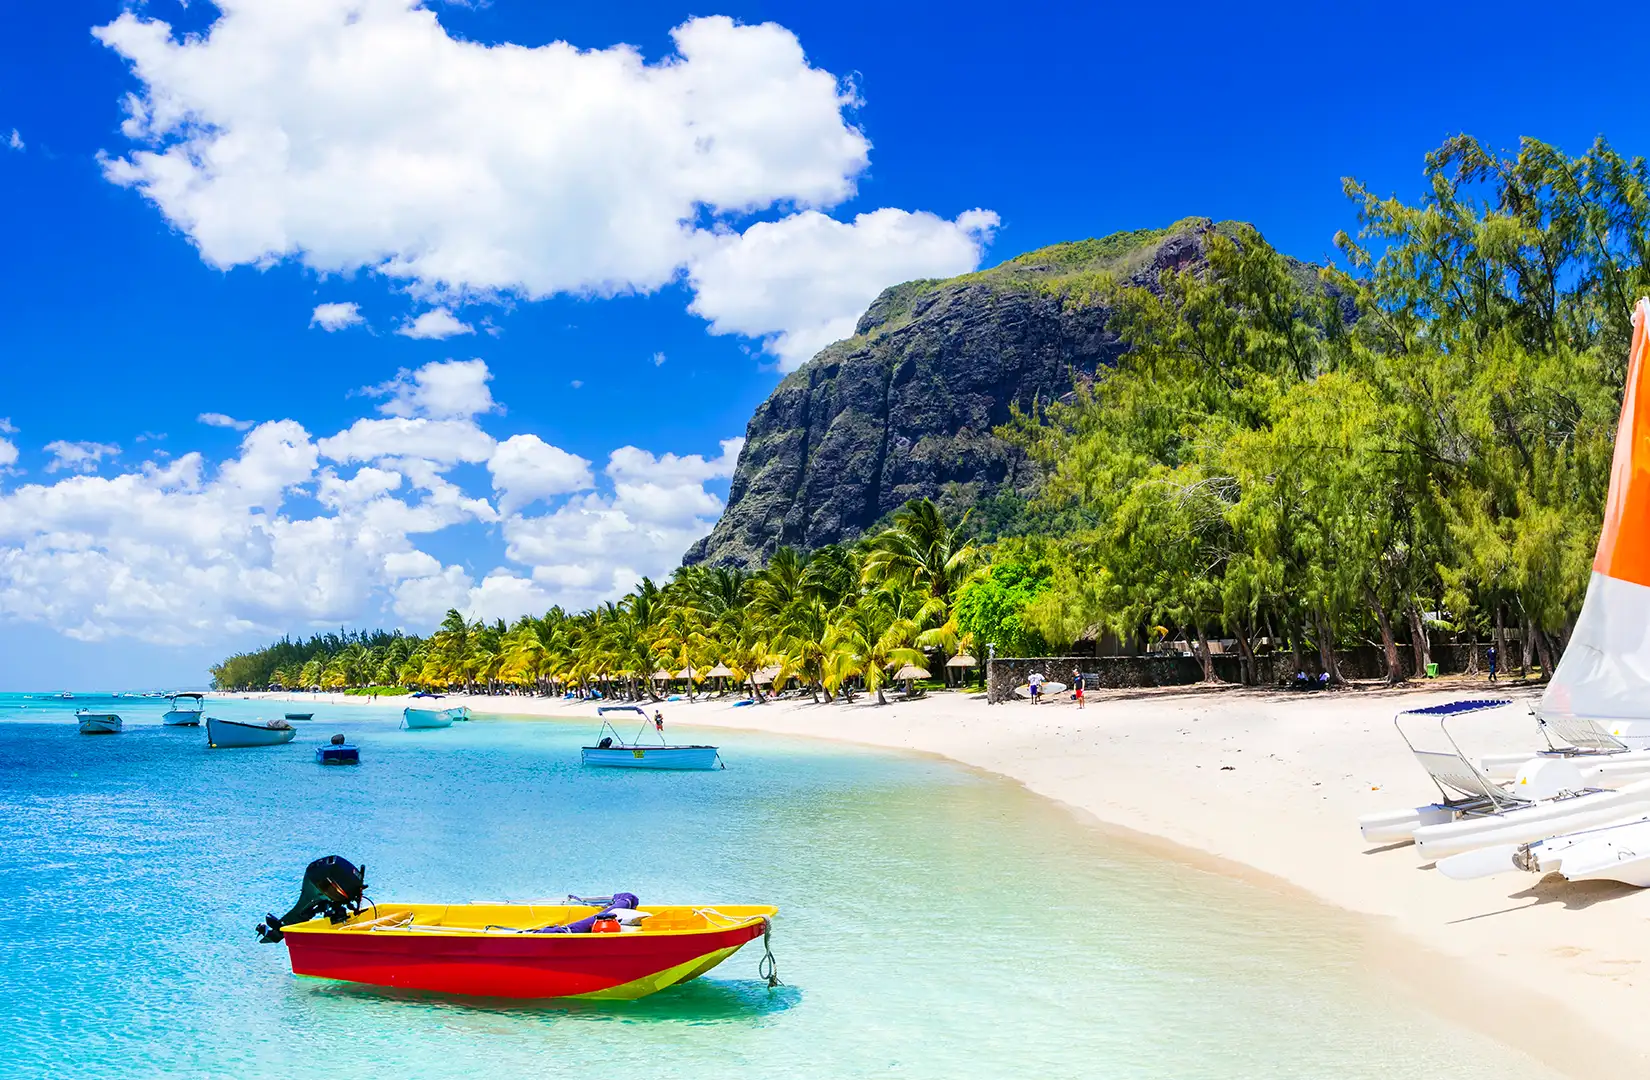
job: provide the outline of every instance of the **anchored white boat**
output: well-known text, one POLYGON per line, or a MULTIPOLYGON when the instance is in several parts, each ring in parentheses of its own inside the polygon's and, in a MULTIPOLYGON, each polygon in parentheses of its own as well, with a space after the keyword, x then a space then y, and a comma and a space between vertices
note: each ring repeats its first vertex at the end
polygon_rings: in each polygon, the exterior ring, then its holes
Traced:
POLYGON ((1447 703, 1407 710, 1396 715, 1394 725, 1441 794, 1441 801, 1424 806, 1367 815, 1359 820, 1364 841, 1383 845, 1413 839, 1421 856, 1430 859, 1493 844, 1529 841, 1629 814, 1641 806, 1650 812, 1650 780, 1631 772, 1612 777, 1601 764, 1582 767, 1569 757, 1533 758, 1522 767, 1511 784, 1498 784, 1467 758, 1447 729, 1450 717, 1506 707, 1512 703, 1504 698, 1447 703), (1436 722, 1443 741, 1436 749, 1420 749, 1405 728, 1406 719, 1414 724, 1417 719, 1436 722), (1618 791, 1604 785, 1621 784, 1618 791))
POLYGON ((214 717, 205 717, 209 748, 244 748, 279 745, 291 742, 296 737, 297 731, 283 719, 248 723, 222 720, 214 717))
POLYGON ((120 734, 123 730, 123 722, 119 714, 94 712, 87 710, 80 710, 76 713, 79 733, 88 735, 103 734, 120 734))
POLYGON ((656 715, 651 721, 644 709, 635 705, 599 706, 598 716, 633 714, 640 718, 641 727, 634 739, 627 741, 605 718, 602 723, 597 746, 581 748, 582 764, 593 766, 679 770, 711 770, 725 766, 720 761, 718 747, 705 745, 670 745, 664 738, 662 717, 656 715), (658 744, 642 742, 651 726, 658 744))
POLYGON ((456 721, 469 720, 468 708, 461 706, 442 710, 406 708, 403 715, 404 726, 410 730, 446 728, 456 721))
POLYGON ((170 707, 162 716, 162 724, 170 726, 198 726, 202 719, 204 707, 204 694, 186 692, 169 695, 170 707))

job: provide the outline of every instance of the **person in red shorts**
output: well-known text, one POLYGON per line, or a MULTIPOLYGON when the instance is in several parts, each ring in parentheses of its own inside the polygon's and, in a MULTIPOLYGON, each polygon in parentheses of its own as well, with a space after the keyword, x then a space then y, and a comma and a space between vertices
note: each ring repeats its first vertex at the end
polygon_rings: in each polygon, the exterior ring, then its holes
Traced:
POLYGON ((1085 679, 1079 670, 1074 668, 1072 674, 1072 685, 1074 697, 1080 709, 1086 707, 1084 694, 1085 686, 1085 679))

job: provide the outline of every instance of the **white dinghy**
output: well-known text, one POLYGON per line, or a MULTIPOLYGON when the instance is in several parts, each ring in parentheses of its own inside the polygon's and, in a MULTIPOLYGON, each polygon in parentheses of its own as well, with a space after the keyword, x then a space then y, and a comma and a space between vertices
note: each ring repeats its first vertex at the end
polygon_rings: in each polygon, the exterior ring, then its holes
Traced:
POLYGON ((1381 845, 1413 839, 1424 858, 1432 858, 1489 844, 1510 842, 1515 833, 1523 842, 1627 814, 1641 805, 1650 812, 1650 780, 1637 781, 1619 790, 1607 790, 1592 767, 1585 771, 1569 758, 1533 758, 1507 786, 1495 782, 1461 751, 1446 725, 1451 717, 1503 708, 1513 703, 1504 698, 1452 702, 1406 710, 1395 716, 1395 727, 1440 793, 1441 801, 1423 806, 1367 815, 1359 820, 1364 841, 1381 845), (1419 748, 1404 725, 1407 719, 1414 726, 1416 719, 1436 722, 1443 741, 1437 750, 1419 748))
POLYGON ((651 720, 643 708, 633 705, 599 706, 598 715, 603 718, 597 745, 581 748, 581 762, 588 766, 674 770, 709 770, 726 767, 720 758, 718 747, 711 745, 672 745, 664 739, 662 716, 657 715, 651 720), (640 718, 641 726, 635 738, 627 741, 606 718, 609 714, 623 716, 630 713, 640 718), (657 743, 642 742, 651 726, 657 743))
POLYGON ((407 730, 425 730, 449 727, 453 722, 469 720, 468 708, 461 706, 442 710, 404 708, 403 725, 407 730))
POLYGON ((99 734, 120 734, 123 729, 123 720, 118 714, 95 712, 83 709, 76 712, 79 733, 88 735, 99 734))
POLYGON ((213 717, 206 717, 205 724, 208 737, 208 746, 213 749, 258 747, 280 745, 292 742, 298 732, 284 720, 273 720, 251 723, 228 721, 213 717))

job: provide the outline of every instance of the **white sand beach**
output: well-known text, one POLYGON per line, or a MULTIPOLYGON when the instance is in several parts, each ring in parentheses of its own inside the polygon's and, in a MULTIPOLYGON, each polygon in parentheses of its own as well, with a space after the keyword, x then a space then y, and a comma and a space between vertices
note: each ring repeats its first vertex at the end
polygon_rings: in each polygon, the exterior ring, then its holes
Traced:
MULTIPOLYGON (((953 692, 879 707, 867 696, 853 706, 790 701, 735 708, 732 696, 662 704, 668 722, 839 740, 937 754, 1008 777, 1168 856, 1284 891, 1303 893, 1358 916, 1371 967, 1402 981, 1434 1007, 1569 1074, 1588 1077, 1641 1077, 1650 1073, 1650 1044, 1636 1034, 1650 994, 1649 890, 1515 874, 1459 883, 1421 866, 1411 844, 1369 851, 1356 829, 1360 814, 1433 801, 1434 790, 1392 727, 1399 708, 1484 693, 1485 684, 1447 681, 1420 690, 1298 695, 1235 689, 1100 692, 1081 710, 1071 703, 989 705, 981 698, 953 692)), ((1498 710, 1451 726, 1467 753, 1536 749, 1541 742, 1532 720, 1515 710, 1498 710)), ((523 716, 594 716, 595 704, 533 698, 449 696, 442 703, 465 701, 478 713, 523 716)), ((291 696, 308 702, 359 703, 365 699, 323 694, 291 696)), ((1511 692, 1534 703, 1534 687, 1511 692)), ((732 737, 723 748, 737 761, 732 737)))

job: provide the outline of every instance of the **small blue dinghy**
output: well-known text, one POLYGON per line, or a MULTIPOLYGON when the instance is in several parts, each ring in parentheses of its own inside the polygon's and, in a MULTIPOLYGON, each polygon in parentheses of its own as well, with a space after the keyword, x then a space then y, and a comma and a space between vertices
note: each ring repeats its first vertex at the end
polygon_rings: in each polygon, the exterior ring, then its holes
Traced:
POLYGON ((315 754, 318 763, 324 765, 350 765, 359 764, 359 748, 346 742, 344 734, 336 734, 330 739, 330 744, 316 747, 315 754))

